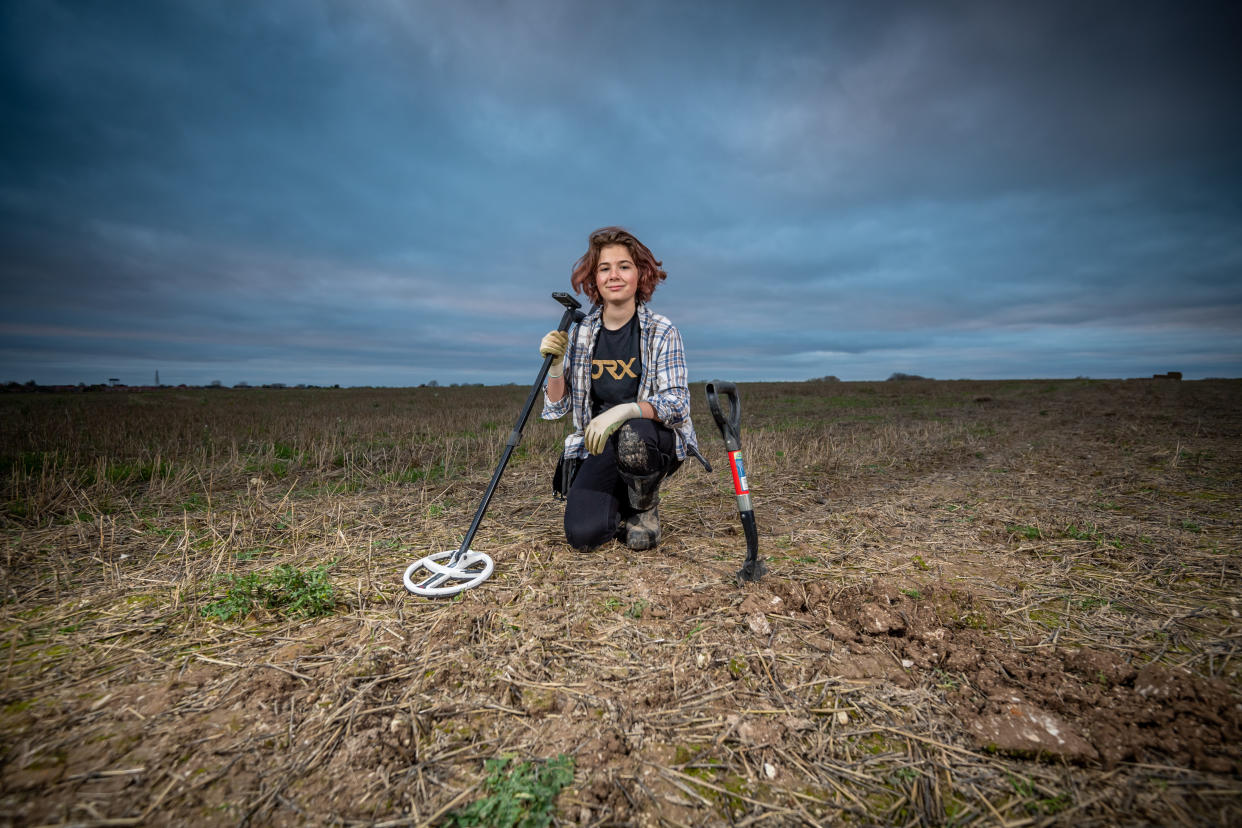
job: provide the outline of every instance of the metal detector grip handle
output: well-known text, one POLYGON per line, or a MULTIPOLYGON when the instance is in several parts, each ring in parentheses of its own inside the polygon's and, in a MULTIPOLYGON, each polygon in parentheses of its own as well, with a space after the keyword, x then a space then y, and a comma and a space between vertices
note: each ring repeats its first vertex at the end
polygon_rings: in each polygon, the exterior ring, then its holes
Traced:
POLYGON ((709 407, 729 451, 737 451, 741 450, 740 429, 741 407, 739 395, 735 384, 731 382, 715 380, 706 384, 706 394, 709 407), (729 400, 729 412, 727 417, 721 409, 719 397, 723 393, 729 400))

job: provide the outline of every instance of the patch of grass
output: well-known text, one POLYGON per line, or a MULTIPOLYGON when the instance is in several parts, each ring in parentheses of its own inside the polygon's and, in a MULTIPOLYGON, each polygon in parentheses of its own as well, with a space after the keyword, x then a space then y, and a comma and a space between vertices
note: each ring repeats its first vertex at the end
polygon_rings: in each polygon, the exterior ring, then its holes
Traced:
POLYGON ((911 559, 912 564, 918 569, 922 571, 928 571, 930 567, 921 555, 915 554, 911 559))
POLYGON ((1123 545, 1121 541, 1111 538, 1104 534, 1094 524, 1086 524, 1082 526, 1075 524, 1067 524, 1062 533, 1065 537, 1076 540, 1090 541, 1102 546, 1107 546, 1117 549, 1121 549, 1123 545))
POLYGON ((1030 619, 1036 623, 1050 630, 1065 626, 1061 615, 1051 610, 1043 609, 1036 609, 1029 612, 1030 619))
POLYGON ((914 600, 918 600, 922 598, 921 592, 916 589, 902 589, 901 592, 909 597, 914 600))
POLYGON ((975 611, 969 611, 964 613, 957 619, 962 626, 973 629, 982 630, 988 629, 988 622, 986 616, 979 612, 975 611))
POLYGON ((1047 797, 1039 799, 1032 803, 1027 804, 1027 810, 1033 814, 1053 815, 1057 814, 1066 809, 1074 802, 1068 793, 1061 793, 1053 797, 1047 797))
POLYGON ((491 828, 539 828, 550 825, 556 809, 555 800, 560 791, 573 781, 574 765, 572 758, 562 754, 543 763, 517 762, 511 757, 485 760, 484 768, 488 775, 485 784, 488 795, 463 809, 450 812, 446 817, 445 826, 487 826, 491 828))
POLYGON ((1017 795, 1024 798, 1030 798, 1034 796, 1035 792, 1033 784, 1030 780, 1023 777, 1019 777, 1009 774, 1008 779, 1012 788, 1017 795))
POLYGON ((189 512, 201 511, 207 507, 207 499, 203 494, 197 493, 192 493, 187 499, 180 504, 180 508, 184 511, 189 512))
POLYGON ((226 585, 224 595, 203 608, 201 614, 223 621, 244 618, 257 608, 267 608, 290 618, 311 617, 330 614, 335 607, 335 591, 327 577, 328 564, 320 565, 303 571, 289 565, 280 565, 268 573, 250 573, 244 576, 229 574, 219 580, 226 585))
POLYGON ((638 619, 642 617, 646 609, 649 605, 647 601, 643 599, 639 599, 630 606, 626 611, 626 615, 631 618, 638 619))
POLYGON ((427 471, 421 468, 414 466, 409 466, 401 471, 384 475, 384 479, 390 482, 402 484, 413 484, 417 483, 427 476, 427 471))
POLYGON ((860 749, 873 756, 888 753, 899 752, 891 741, 881 733, 872 733, 857 738, 856 744, 860 749))
POLYGON ((921 775, 917 769, 910 767, 899 768, 892 773, 891 777, 898 782, 907 783, 919 778, 921 775))
POLYGON ((1011 534, 1031 540, 1035 540, 1042 539, 1043 535, 1037 527, 1028 525, 1014 525, 1006 527, 1007 531, 1011 534))

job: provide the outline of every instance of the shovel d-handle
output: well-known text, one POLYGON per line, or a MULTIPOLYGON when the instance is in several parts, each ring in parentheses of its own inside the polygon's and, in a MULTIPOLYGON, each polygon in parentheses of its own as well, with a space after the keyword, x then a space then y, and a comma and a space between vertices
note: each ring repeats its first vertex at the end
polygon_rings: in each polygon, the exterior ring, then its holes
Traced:
POLYGON ((736 500, 747 543, 747 555, 742 569, 737 573, 739 580, 758 581, 767 571, 767 567, 758 557, 758 544, 757 531, 746 472, 741 450, 741 412, 740 397, 734 383, 715 380, 706 384, 706 393, 708 404, 725 443, 728 453, 736 500), (728 414, 723 410, 720 399, 722 395, 728 399, 728 414))
POLYGON ((715 380, 706 384, 706 394, 709 407, 729 451, 737 451, 741 450, 740 429, 741 407, 737 389, 734 383, 715 380), (728 400, 729 411, 727 417, 720 406, 719 395, 725 395, 728 400))

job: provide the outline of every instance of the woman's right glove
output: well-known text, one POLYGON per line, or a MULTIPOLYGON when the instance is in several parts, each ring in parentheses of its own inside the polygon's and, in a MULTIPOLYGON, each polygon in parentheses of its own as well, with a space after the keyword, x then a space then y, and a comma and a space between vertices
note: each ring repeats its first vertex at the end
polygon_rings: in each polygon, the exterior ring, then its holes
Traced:
POLYGON ((548 376, 553 379, 562 376, 563 372, 564 358, 569 343, 568 332, 558 330, 550 332, 541 339, 540 350, 540 355, 546 357, 550 355, 554 357, 549 367, 548 376))

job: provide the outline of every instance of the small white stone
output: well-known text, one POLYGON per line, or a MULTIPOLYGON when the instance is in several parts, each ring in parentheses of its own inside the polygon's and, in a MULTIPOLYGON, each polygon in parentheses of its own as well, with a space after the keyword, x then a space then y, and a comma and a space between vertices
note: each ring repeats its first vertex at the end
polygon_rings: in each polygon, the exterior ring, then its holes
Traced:
POLYGON ((836 716, 836 720, 839 725, 847 725, 850 721, 848 713, 844 711, 837 711, 836 716))
POLYGON ((903 668, 910 668, 914 666, 914 661, 909 659, 902 659, 901 664, 903 668))
POLYGON ((761 613, 756 612, 747 617, 747 623, 752 632, 757 635, 764 636, 770 635, 772 631, 769 623, 765 616, 761 613))
POLYGON ((763 768, 765 776, 769 779, 775 779, 777 771, 774 765, 764 762, 763 768))
POLYGON ((710 654, 706 652, 699 652, 696 657, 696 663, 699 669, 703 669, 707 667, 711 660, 710 654))

